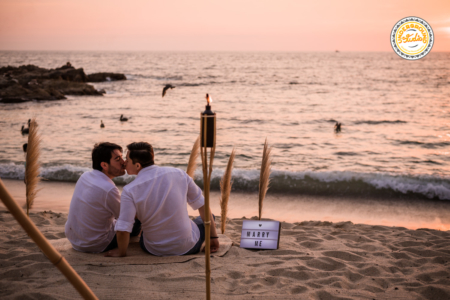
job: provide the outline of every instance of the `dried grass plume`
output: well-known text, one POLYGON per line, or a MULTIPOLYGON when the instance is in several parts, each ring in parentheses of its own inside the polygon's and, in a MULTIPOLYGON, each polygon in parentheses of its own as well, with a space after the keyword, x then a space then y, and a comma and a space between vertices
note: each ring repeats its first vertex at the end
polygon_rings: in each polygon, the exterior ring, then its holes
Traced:
POLYGON ((40 146, 41 138, 38 132, 38 127, 35 117, 31 121, 29 128, 28 142, 26 160, 25 181, 26 179, 26 199, 27 215, 29 215, 29 210, 30 210, 35 199, 38 191, 37 187, 40 180, 39 173, 40 165, 39 160, 40 150, 40 146))
POLYGON ((272 148, 268 146, 267 138, 266 138, 264 146, 260 175, 259 190, 259 220, 261 220, 262 214, 263 202, 267 191, 269 187, 270 180, 269 175, 270 177, 272 159, 271 158, 271 152, 272 148))
POLYGON ((223 235, 225 233, 227 216, 228 208, 228 203, 232 185, 231 178, 233 166, 235 155, 235 150, 234 147, 229 158, 226 170, 220 182, 221 196, 220 200, 221 212, 221 231, 223 235))
POLYGON ((194 174, 197 167, 197 160, 199 155, 200 149, 200 137, 197 137, 197 138, 193 146, 190 156, 186 173, 193 179, 194 179, 194 174))

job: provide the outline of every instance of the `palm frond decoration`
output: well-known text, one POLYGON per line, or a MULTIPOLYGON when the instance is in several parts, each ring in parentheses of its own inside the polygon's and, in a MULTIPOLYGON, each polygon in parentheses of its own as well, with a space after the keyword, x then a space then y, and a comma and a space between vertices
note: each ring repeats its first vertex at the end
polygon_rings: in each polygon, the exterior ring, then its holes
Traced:
POLYGON ((263 152, 261 169, 260 173, 259 192, 259 220, 261 220, 262 214, 263 202, 269 187, 270 181, 271 163, 272 161, 271 156, 271 152, 272 148, 268 146, 267 138, 266 138, 263 152))
POLYGON ((197 137, 197 138, 192 148, 190 156, 186 173, 193 179, 194 179, 194 174, 197 167, 197 162, 200 151, 200 137, 197 137))
POLYGON ((30 123, 29 130, 27 151, 26 158, 26 168, 25 172, 26 190, 26 199, 27 215, 29 215, 29 210, 30 210, 35 199, 38 191, 37 187, 40 180, 39 173, 40 165, 39 160, 40 150, 40 146, 41 138, 38 132, 38 125, 35 118, 33 118, 30 123))
POLYGON ((228 203, 232 185, 231 178, 233 166, 235 155, 235 150, 234 147, 229 158, 226 170, 220 182, 221 196, 220 200, 221 212, 221 231, 223 235, 225 233, 227 216, 228 208, 228 203))

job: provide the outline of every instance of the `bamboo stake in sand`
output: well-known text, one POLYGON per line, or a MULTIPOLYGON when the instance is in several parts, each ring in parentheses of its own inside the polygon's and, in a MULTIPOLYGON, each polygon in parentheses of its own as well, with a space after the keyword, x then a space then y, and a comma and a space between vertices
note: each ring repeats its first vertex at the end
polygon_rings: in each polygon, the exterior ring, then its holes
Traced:
POLYGON ((41 139, 38 133, 38 126, 35 118, 33 118, 30 123, 29 128, 28 142, 26 158, 26 168, 25 172, 26 190, 26 199, 27 217, 29 214, 29 210, 30 210, 35 199, 38 191, 37 186, 40 180, 39 173, 40 164, 38 160, 39 160, 40 148, 40 143, 41 139))
POLYGON ((30 237, 38 246, 45 255, 61 272, 80 294, 85 299, 98 299, 83 280, 64 258, 46 239, 31 220, 26 215, 9 193, 0 178, 0 198, 9 211, 14 217, 30 237))
POLYGON ((220 200, 221 212, 221 231, 223 235, 225 233, 227 216, 228 208, 228 203, 232 185, 231 178, 234 158, 235 156, 235 150, 234 147, 229 158, 226 170, 220 182, 221 196, 220 200))
POLYGON ((194 179, 194 174, 197 167, 197 160, 199 155, 200 147, 200 137, 197 137, 197 138, 192 148, 192 150, 190 156, 186 173, 193 179, 194 179))
MULTIPOLYGON (((208 117, 201 115, 201 120, 200 125, 203 121, 203 125, 204 147, 200 147, 202 161, 203 179, 204 186, 205 210, 205 220, 204 224, 205 226, 205 264, 206 286, 206 299, 209 300, 211 299, 211 278, 210 255, 210 229, 211 225, 210 216, 210 204, 209 199, 210 183, 212 171, 212 168, 215 152, 216 143, 214 138, 213 147, 211 148, 209 166, 207 161, 208 153, 206 145, 207 145, 207 121, 208 117)), ((216 119, 214 116, 214 137, 216 136, 215 130, 216 128, 216 119)))
POLYGON ((266 138, 264 146, 260 175, 259 190, 259 220, 261 220, 262 214, 263 201, 265 197, 267 191, 269 187, 270 180, 269 175, 270 177, 271 168, 270 166, 272 161, 271 156, 271 150, 273 149, 268 147, 267 138, 266 138))

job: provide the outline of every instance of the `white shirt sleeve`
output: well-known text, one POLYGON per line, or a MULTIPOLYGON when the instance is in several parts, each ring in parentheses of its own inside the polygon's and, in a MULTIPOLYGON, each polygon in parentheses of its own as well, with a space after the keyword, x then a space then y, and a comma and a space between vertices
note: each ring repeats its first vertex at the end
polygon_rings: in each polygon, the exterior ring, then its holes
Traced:
POLYGON ((120 212, 120 196, 119 191, 117 187, 113 187, 107 194, 105 200, 105 208, 113 214, 114 218, 118 219, 120 212))
POLYGON ((128 192, 124 189, 121 196, 120 214, 115 226, 115 231, 122 231, 131 233, 135 220, 136 212, 136 208, 133 200, 131 196, 128 192))
POLYGON ((187 202, 193 210, 196 210, 200 208, 204 205, 204 197, 203 197, 201 189, 197 186, 191 177, 186 174, 186 178, 188 186, 187 197, 187 202))

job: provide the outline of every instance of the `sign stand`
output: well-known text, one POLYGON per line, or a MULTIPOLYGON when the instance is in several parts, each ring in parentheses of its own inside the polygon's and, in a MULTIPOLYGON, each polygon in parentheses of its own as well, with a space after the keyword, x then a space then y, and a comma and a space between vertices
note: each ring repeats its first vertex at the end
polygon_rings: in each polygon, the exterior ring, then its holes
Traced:
POLYGON ((240 247, 250 249, 256 249, 275 250, 279 248, 280 235, 281 231, 281 223, 278 221, 245 220, 244 220, 242 225, 242 229, 240 247))

